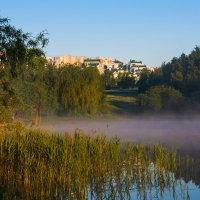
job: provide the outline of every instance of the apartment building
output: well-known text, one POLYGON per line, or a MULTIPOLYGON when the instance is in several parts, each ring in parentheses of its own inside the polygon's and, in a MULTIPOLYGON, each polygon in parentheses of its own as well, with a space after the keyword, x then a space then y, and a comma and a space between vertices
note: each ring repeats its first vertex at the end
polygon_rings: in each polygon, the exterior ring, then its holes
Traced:
POLYGON ((66 64, 73 64, 71 65, 75 64, 82 65, 83 63, 86 58, 85 56, 78 56, 64 55, 66 56, 52 57, 46 57, 47 61, 52 64, 53 64, 58 67, 59 67, 66 64))
POLYGON ((92 58, 88 58, 84 56, 78 56, 64 55, 66 56, 56 57, 46 57, 47 61, 52 64, 53 64, 57 67, 60 67, 66 64, 77 64, 81 66, 92 67, 96 67, 99 71, 100 74, 103 74, 105 70, 108 70, 114 72, 116 78, 119 74, 126 73, 130 73, 130 75, 135 77, 137 81, 138 79, 139 81, 140 75, 143 69, 147 69, 151 71, 154 71, 155 67, 147 67, 144 63, 143 65, 142 61, 130 60, 128 64, 126 66, 122 61, 118 60, 114 60, 110 58, 108 59, 102 57, 92 58))

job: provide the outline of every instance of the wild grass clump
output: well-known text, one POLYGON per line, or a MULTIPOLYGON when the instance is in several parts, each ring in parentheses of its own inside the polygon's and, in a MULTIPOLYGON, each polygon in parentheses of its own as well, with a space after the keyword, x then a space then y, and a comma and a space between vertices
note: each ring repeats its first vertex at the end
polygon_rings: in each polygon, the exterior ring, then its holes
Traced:
POLYGON ((177 156, 175 152, 170 153, 163 147, 156 145, 152 148, 137 144, 135 145, 128 143, 123 148, 119 138, 108 139, 103 135, 96 136, 84 135, 77 129, 73 135, 65 134, 51 134, 42 130, 36 130, 26 129, 19 124, 17 125, 9 125, 0 127, 0 199, 8 200, 13 199, 100 199, 104 198, 109 199, 121 198, 125 197, 130 200, 130 189, 135 190, 139 196, 144 197, 146 189, 152 191, 154 186, 160 189, 160 196, 166 188, 170 189, 171 185, 171 181, 174 177, 170 174, 176 172, 177 168, 177 156))

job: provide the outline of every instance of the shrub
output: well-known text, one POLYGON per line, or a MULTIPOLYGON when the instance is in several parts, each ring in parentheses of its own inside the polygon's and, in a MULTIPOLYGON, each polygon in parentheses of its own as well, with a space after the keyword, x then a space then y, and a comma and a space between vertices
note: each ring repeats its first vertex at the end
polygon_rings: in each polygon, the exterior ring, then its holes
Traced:
POLYGON ((195 104, 200 104, 200 91, 195 91, 197 92, 193 92, 191 95, 191 98, 190 98, 192 102, 197 103, 195 104))
POLYGON ((11 118, 11 114, 10 110, 5 107, 1 105, 0 106, 0 124, 3 123, 8 122, 11 118))
POLYGON ((171 87, 165 86, 156 86, 151 88, 144 94, 142 94, 138 95, 137 102, 138 105, 142 108, 146 110, 161 111, 169 111, 167 110, 174 111, 179 111, 182 107, 184 102, 184 98, 181 92, 171 87))

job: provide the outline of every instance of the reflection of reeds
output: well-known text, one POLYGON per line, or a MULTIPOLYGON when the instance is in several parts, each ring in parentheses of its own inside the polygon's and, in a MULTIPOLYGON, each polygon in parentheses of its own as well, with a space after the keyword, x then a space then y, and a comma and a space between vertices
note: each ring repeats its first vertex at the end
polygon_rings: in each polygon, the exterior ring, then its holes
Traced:
POLYGON ((122 147, 120 140, 116 138, 108 140, 103 135, 95 136, 84 135, 77 129, 73 135, 65 134, 64 135, 52 134, 39 130, 28 130, 19 125, 13 126, 6 126, 0 129, 0 187, 2 199, 58 199, 62 197, 62 199, 102 199, 104 198, 109 199, 122 198, 130 199, 130 190, 135 190, 138 196, 144 199, 147 199, 147 190, 152 196, 153 188, 157 191, 156 194, 162 196, 165 190, 170 189, 175 187, 176 181, 173 175, 176 172, 178 164, 176 152, 169 153, 166 149, 158 145, 150 148, 143 145, 126 143, 125 147, 122 147))

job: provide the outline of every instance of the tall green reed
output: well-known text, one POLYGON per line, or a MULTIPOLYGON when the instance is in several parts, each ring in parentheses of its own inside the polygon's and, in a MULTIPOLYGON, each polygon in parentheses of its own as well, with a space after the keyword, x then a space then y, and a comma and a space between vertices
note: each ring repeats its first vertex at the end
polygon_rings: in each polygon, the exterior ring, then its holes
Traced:
POLYGON ((39 130, 27 129, 19 124, 15 125, 8 125, 0 128, 0 190, 1 198, 6 200, 13 199, 95 199, 125 199, 131 199, 130 191, 135 191, 140 198, 147 199, 147 191, 153 192, 156 187, 157 194, 161 197, 165 190, 173 188, 177 185, 176 179, 173 175, 178 169, 179 166, 176 152, 168 152, 166 148, 156 145, 151 147, 147 147, 141 144, 132 144, 130 143, 122 144, 119 138, 108 139, 103 135, 94 136, 84 135, 81 131, 77 129, 74 134, 52 134, 43 130, 39 130))

